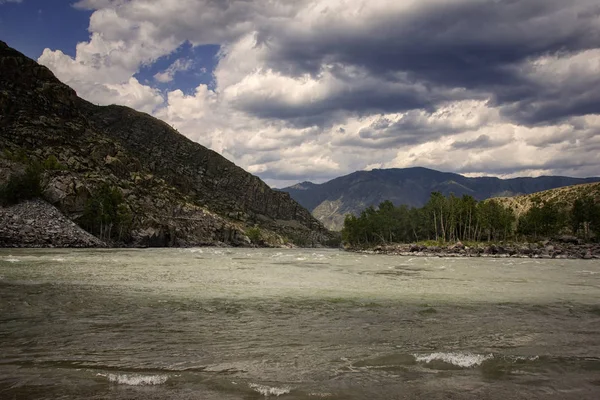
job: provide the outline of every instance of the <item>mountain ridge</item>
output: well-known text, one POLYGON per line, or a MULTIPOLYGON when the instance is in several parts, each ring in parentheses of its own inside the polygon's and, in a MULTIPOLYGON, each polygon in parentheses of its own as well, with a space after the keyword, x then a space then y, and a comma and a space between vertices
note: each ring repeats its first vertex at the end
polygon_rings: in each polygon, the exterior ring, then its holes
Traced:
POLYGON ((468 177, 455 173, 438 171, 423 167, 411 167, 409 168, 375 169, 370 171, 357 171, 350 174, 335 178, 325 183, 308 185, 306 181, 302 183, 303 189, 299 190, 294 185, 280 190, 288 193, 297 201, 306 208, 329 229, 341 230, 345 214, 351 213, 356 215, 369 206, 378 206, 382 201, 389 200, 396 205, 403 204, 414 207, 423 207, 432 191, 438 191, 446 195, 453 193, 458 196, 470 195, 479 200, 495 197, 528 194, 559 187, 600 181, 600 177, 582 178, 559 176, 524 177, 505 179, 494 177, 468 177))
POLYGON ((257 226, 263 231, 261 242, 283 245, 285 241, 307 244, 323 243, 334 237, 311 214, 285 193, 272 190, 259 178, 245 171, 217 153, 183 136, 166 123, 144 113, 122 106, 98 106, 78 97, 75 91, 58 80, 50 70, 0 41, 0 147, 5 154, 0 160, 0 180, 6 180, 24 167, 22 160, 14 160, 6 155, 23 154, 25 159, 39 162, 54 156, 63 169, 43 172, 44 197, 72 220, 81 222, 82 215, 101 187, 108 186, 116 189, 123 198, 123 205, 132 217, 130 230, 133 242, 138 245, 181 246, 224 243, 237 245, 249 243, 245 230, 257 226))

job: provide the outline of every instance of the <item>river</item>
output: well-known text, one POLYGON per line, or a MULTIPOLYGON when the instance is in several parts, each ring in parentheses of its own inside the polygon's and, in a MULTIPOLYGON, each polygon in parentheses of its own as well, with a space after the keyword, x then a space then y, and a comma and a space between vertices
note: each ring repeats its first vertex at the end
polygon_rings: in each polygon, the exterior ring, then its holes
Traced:
POLYGON ((599 261, 466 258, 418 258, 355 254, 335 250, 198 248, 194 249, 80 250, 50 249, 0 249, 0 399, 267 399, 600 399, 600 265, 599 261))

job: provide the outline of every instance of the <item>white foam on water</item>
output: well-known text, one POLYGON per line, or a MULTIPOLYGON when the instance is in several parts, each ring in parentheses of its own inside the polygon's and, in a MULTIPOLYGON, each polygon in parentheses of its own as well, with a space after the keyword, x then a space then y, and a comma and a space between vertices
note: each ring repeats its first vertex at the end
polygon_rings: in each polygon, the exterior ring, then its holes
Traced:
POLYGON ((144 386, 159 385, 164 384, 167 380, 169 378, 165 375, 139 375, 117 374, 97 374, 105 377, 112 383, 134 386, 144 386))
POLYGON ((299 261, 304 261, 307 259, 304 257, 297 257, 296 260, 299 261))
POLYGON ((422 362, 429 363, 432 361, 437 360, 441 361, 464 368, 468 368, 480 365, 487 360, 493 358, 493 354, 458 353, 448 353, 438 352, 426 355, 420 354, 413 354, 417 362, 422 362))
POLYGON ((514 361, 535 361, 539 359, 539 356, 535 355, 537 356, 509 356, 509 360, 510 359, 514 361))
POLYGON ((249 386, 250 388, 266 397, 273 396, 278 397, 282 395, 290 393, 291 388, 287 387, 282 387, 280 388, 267 386, 265 385, 250 383, 249 386))
POLYGON ((8 257, 3 260, 9 262, 13 263, 16 262, 20 262, 20 260, 11 256, 8 256, 8 257))
POLYGON ((65 260, 65 258, 53 258, 50 260, 57 262, 64 262, 65 260))

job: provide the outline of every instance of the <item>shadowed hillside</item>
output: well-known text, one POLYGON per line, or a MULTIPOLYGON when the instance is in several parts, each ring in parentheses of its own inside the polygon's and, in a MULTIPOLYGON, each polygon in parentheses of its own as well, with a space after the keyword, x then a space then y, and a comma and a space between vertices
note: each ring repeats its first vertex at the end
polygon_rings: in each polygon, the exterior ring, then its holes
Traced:
POLYGON ((282 245, 286 240, 303 244, 319 244, 331 239, 331 234, 300 205, 287 194, 272 190, 259 178, 250 174, 218 154, 188 139, 163 122, 149 115, 121 106, 96 106, 78 97, 74 90, 60 82, 49 70, 0 41, 0 185, 30 168, 48 163, 57 168, 43 168, 38 171, 43 188, 43 197, 89 231, 110 242, 115 240, 144 245, 190 245, 223 243, 248 244, 247 230, 256 226, 262 230, 256 241, 282 245))

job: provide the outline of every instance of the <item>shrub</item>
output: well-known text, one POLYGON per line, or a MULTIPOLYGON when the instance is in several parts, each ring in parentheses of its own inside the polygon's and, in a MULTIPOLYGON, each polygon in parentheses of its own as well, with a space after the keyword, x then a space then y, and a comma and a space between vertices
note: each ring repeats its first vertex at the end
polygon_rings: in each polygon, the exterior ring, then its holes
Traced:
POLYGON ((287 239, 292 243, 297 246, 302 247, 313 247, 314 245, 314 241, 313 241, 307 236, 300 233, 291 233, 287 235, 287 239))
POLYGON ((45 170, 62 170, 66 169, 66 167, 60 163, 54 155, 50 155, 42 164, 42 168, 45 170))
POLYGON ((262 242, 262 233, 259 227, 254 227, 246 230, 246 235, 250 240, 253 244, 258 244, 262 242))
POLYGON ((26 164, 25 172, 11 175, 6 183, 0 186, 0 203, 6 205, 16 204, 22 201, 42 197, 44 188, 42 186, 42 175, 44 171, 51 170, 63 170, 66 168, 59 163, 56 157, 52 155, 41 163, 28 157, 26 153, 21 149, 12 152, 4 148, 3 153, 4 158, 14 162, 26 164))
POLYGON ((4 185, 0 186, 0 202, 5 205, 17 204, 22 201, 28 200, 42 196, 43 191, 41 181, 42 168, 38 165, 33 163, 26 167, 25 173, 19 174, 13 174, 4 185))
POLYGON ((21 149, 16 150, 11 152, 9 149, 5 148, 3 150, 3 157, 6 159, 14 162, 27 163, 29 162, 29 159, 25 151, 21 149))

